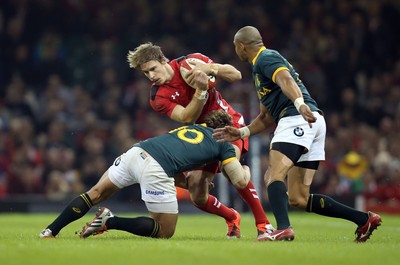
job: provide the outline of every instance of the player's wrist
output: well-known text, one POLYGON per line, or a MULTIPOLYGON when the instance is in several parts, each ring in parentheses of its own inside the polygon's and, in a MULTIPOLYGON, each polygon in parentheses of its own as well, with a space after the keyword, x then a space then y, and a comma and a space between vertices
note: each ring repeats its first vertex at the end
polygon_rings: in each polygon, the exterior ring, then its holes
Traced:
POLYGON ((247 126, 239 128, 240 134, 240 138, 242 139, 246 137, 249 137, 250 135, 250 131, 248 127, 247 126))
POLYGON ((209 64, 210 70, 210 74, 214 76, 217 76, 218 75, 219 67, 217 64, 209 64))
POLYGON ((302 105, 306 105, 304 101, 304 98, 303 97, 300 97, 296 98, 294 102, 293 102, 295 107, 296 107, 297 110, 300 114, 300 108, 302 105))
POLYGON ((200 100, 206 100, 208 98, 208 94, 207 90, 196 89, 194 96, 195 97, 200 100))

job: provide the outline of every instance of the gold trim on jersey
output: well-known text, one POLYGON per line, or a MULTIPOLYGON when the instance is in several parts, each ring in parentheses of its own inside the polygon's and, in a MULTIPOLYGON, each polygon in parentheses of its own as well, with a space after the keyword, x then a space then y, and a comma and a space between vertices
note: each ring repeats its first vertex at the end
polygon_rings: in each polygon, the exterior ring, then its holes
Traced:
POLYGON ((227 164, 235 159, 236 159, 236 157, 232 157, 227 159, 226 159, 221 162, 221 163, 223 166, 227 164))
POLYGON ((268 49, 264 46, 262 46, 259 50, 254 58, 253 57, 252 64, 254 65, 259 55, 262 51, 268 49))
POLYGON ((276 69, 272 76, 272 80, 275 84, 276 83, 275 80, 277 73, 283 70, 291 71, 286 67, 280 67, 276 69))

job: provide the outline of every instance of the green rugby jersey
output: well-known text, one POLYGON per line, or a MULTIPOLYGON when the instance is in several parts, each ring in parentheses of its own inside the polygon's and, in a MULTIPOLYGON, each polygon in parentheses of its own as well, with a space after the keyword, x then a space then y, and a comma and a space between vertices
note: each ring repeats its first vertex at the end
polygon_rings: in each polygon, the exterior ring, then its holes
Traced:
POLYGON ((274 118, 276 123, 283 117, 299 115, 299 113, 290 99, 284 95, 280 87, 275 82, 275 78, 277 73, 282 70, 288 70, 300 89, 303 95, 304 101, 310 108, 313 111, 319 111, 317 104, 314 99, 312 99, 308 91, 300 79, 298 74, 290 63, 277 51, 262 47, 252 62, 252 73, 258 97, 261 103, 264 105, 274 118))
POLYGON ((226 142, 218 143, 212 137, 213 129, 208 127, 204 124, 193 124, 195 125, 183 126, 173 130, 166 134, 145 140, 137 144, 146 151, 160 164, 167 174, 168 176, 172 177, 179 173, 191 170, 212 161, 221 161, 223 165, 236 158, 235 151, 231 143, 226 142))

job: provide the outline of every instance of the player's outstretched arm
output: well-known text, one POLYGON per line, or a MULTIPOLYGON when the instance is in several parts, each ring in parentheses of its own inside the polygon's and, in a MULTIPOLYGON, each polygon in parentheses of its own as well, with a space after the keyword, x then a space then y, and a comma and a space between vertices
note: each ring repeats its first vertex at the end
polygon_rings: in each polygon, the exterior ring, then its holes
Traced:
POLYGON ((217 142, 232 142, 237 140, 241 138, 241 134, 239 129, 231 126, 226 126, 223 128, 218 128, 214 129, 213 135, 213 138, 217 139, 217 142))
POLYGON ((188 77, 192 75, 195 71, 199 70, 203 72, 208 75, 212 75, 216 77, 219 77, 226 81, 231 82, 233 82, 238 81, 242 79, 242 75, 240 71, 233 66, 229 64, 210 63, 204 64, 196 62, 191 63, 194 65, 193 69, 188 72, 188 77))
POLYGON ((227 126, 223 128, 216 128, 213 134, 213 138, 217 139, 217 142, 232 142, 242 138, 242 139, 246 137, 257 134, 266 129, 269 128, 275 124, 275 122, 273 118, 267 110, 264 105, 260 104, 260 113, 254 121, 250 125, 243 127, 239 129, 231 126, 227 126))

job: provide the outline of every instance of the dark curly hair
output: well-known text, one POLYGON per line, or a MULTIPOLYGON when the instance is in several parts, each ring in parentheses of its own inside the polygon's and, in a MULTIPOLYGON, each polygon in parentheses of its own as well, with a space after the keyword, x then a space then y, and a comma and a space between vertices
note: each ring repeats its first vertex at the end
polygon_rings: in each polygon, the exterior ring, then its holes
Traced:
POLYGON ((207 125, 207 126, 215 129, 216 128, 221 128, 227 126, 232 125, 232 117, 226 112, 222 110, 216 110, 209 113, 208 113, 204 119, 204 121, 207 125))

